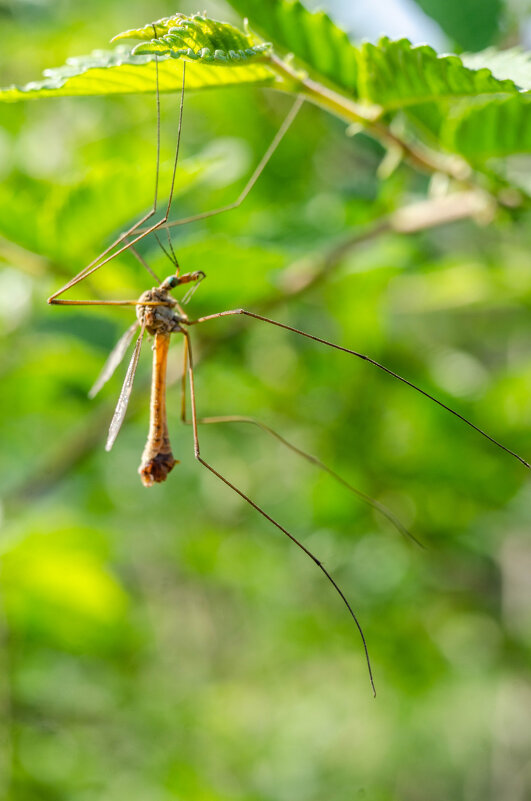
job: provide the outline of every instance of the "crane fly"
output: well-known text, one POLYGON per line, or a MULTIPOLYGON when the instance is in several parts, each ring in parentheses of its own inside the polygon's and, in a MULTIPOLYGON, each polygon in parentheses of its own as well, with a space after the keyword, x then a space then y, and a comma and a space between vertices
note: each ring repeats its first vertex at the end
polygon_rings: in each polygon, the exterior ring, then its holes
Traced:
POLYGON ((321 469, 384 516, 403 534, 416 541, 414 537, 386 507, 356 488, 317 458, 305 452, 259 420, 239 415, 199 418, 197 414, 192 343, 188 328, 227 316, 241 315, 274 326, 369 363, 439 405, 528 468, 530 464, 516 453, 500 443, 469 420, 417 385, 366 355, 262 315, 240 308, 223 311, 190 320, 182 307, 205 274, 201 271, 182 274, 171 241, 168 228, 198 221, 238 207, 250 192, 295 118, 303 102, 300 98, 296 100, 272 142, 237 199, 228 205, 174 221, 169 220, 181 139, 185 78, 184 64, 177 138, 169 198, 164 215, 160 220, 146 228, 141 227, 156 214, 158 202, 160 152, 160 106, 158 82, 158 60, 155 58, 156 74, 157 135, 157 155, 153 206, 140 220, 123 233, 95 259, 48 299, 49 303, 57 305, 135 306, 137 319, 127 330, 110 354, 101 373, 89 394, 92 398, 111 377, 125 356, 136 334, 138 335, 108 434, 106 450, 110 450, 114 444, 125 418, 145 335, 153 339, 153 367, 151 391, 149 432, 139 468, 140 479, 146 488, 165 480, 178 462, 172 452, 166 414, 166 378, 168 354, 171 338, 174 334, 182 335, 184 340, 184 359, 181 394, 181 420, 192 425, 195 459, 264 518, 285 535, 314 562, 337 592, 357 627, 362 641, 371 685, 375 694, 375 688, 367 644, 360 623, 344 593, 320 560, 294 535, 201 456, 198 431, 199 424, 234 423, 253 424, 279 441, 285 446, 321 469), (62 294, 87 278, 125 251, 130 251, 157 281, 157 285, 146 291, 136 300, 75 300, 61 298, 62 294), (158 229, 167 229, 169 252, 159 243, 174 265, 175 273, 161 281, 133 246, 149 234, 157 235, 158 229), (180 303, 171 295, 172 291, 186 284, 192 284, 191 289, 180 303), (192 420, 186 420, 186 390, 188 386, 192 420))
POLYGON ((169 276, 158 286, 144 292, 136 303, 137 322, 130 327, 112 352, 100 377, 90 392, 93 397, 117 367, 136 331, 140 328, 139 334, 109 430, 106 446, 107 452, 111 449, 116 439, 126 414, 145 333, 153 338, 153 358, 149 432, 138 472, 145 488, 164 481, 178 461, 174 458, 169 437, 166 408, 167 363, 171 334, 180 333, 187 337, 185 327, 189 320, 182 308, 170 294, 171 290, 182 284, 203 280, 205 274, 199 271, 181 276, 175 275, 169 276))
POLYGON ((177 264, 177 272, 143 293, 138 300, 95 301, 55 300, 59 304, 131 306, 136 308, 137 321, 130 326, 114 348, 90 393, 92 398, 113 374, 125 355, 136 333, 140 329, 109 431, 105 450, 112 448, 125 418, 145 334, 153 338, 153 367, 151 392, 149 433, 138 470, 143 485, 147 488, 164 481, 177 463, 171 448, 166 415, 166 372, 170 340, 173 334, 181 334, 184 338, 184 363, 182 377, 181 420, 186 423, 186 383, 189 387, 195 459, 299 547, 321 570, 338 593, 353 619, 361 636, 372 689, 375 695, 375 688, 367 645, 361 625, 344 593, 320 560, 296 537, 226 477, 202 457, 200 449, 198 430, 199 423, 252 423, 273 436, 289 448, 327 472, 339 482, 387 517, 400 532, 415 539, 388 509, 352 486, 318 459, 293 445, 272 429, 255 419, 236 415, 200 419, 197 414, 192 344, 189 327, 229 316, 241 315, 288 331, 330 348, 348 354, 371 364, 438 404, 528 467, 528 463, 515 453, 499 443, 456 411, 408 380, 366 355, 242 308, 223 311, 191 320, 170 293, 179 286, 190 283, 198 284, 206 275, 201 271, 181 275, 177 264))

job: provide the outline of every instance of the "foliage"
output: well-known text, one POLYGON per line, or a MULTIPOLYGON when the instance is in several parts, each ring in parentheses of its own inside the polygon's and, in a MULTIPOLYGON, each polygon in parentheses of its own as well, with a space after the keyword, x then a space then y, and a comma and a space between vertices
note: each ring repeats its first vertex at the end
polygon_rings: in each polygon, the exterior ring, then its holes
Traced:
MULTIPOLYGON (((331 82, 338 91, 331 104, 326 88, 305 83, 304 76, 276 57, 272 45, 227 23, 218 22, 198 13, 188 17, 181 13, 117 35, 114 40, 141 39, 143 43, 127 50, 122 44, 116 51, 98 51, 91 56, 68 60, 66 67, 47 71, 45 81, 3 90, 0 100, 13 101, 26 97, 71 94, 111 94, 125 92, 150 92, 155 88, 155 59, 159 64, 161 92, 174 91, 182 85, 182 73, 171 61, 182 59, 191 63, 186 82, 188 89, 219 87, 241 83, 263 84, 270 82, 285 90, 304 94, 348 120, 366 123, 369 131, 383 139, 388 126, 403 112, 409 128, 405 137, 443 152, 452 152, 468 158, 475 169, 490 173, 489 159, 526 152, 531 148, 531 109, 528 92, 520 88, 527 80, 527 56, 518 51, 503 54, 490 50, 483 59, 469 56, 466 63, 457 56, 439 56, 430 46, 414 46, 406 39, 391 41, 385 36, 376 45, 368 43, 355 46, 325 12, 310 12, 297 0, 234 0, 231 4, 283 53, 292 52, 317 80, 331 82), (510 77, 498 78, 485 66, 485 62, 510 77), (384 116, 385 127, 370 124, 376 116, 384 116), (357 108, 350 105, 349 96, 358 102, 357 108)), ((490 14, 484 13, 484 19, 495 20, 499 5, 490 14)))
MULTIPOLYGON (((310 801, 314 799, 394 801, 501 798, 513 789, 528 796, 528 683, 531 649, 528 583, 530 500, 526 470, 435 406, 369 366, 264 325, 221 320, 191 330, 197 361, 197 397, 201 415, 247 414, 258 418, 392 509, 427 548, 422 552, 329 477, 250 426, 202 426, 202 453, 315 551, 342 586, 364 626, 375 671, 378 699, 372 699, 356 631, 314 566, 194 461, 190 429, 180 424, 179 375, 182 349, 177 336, 170 355, 169 423, 178 465, 165 485, 143 491, 136 473, 148 423, 150 352, 143 352, 131 407, 114 451, 105 454, 104 443, 125 366, 93 402, 86 395, 114 343, 131 322, 130 310, 50 308, 44 300, 152 205, 156 140, 153 55, 134 56, 124 41, 124 64, 62 77, 64 89, 86 92, 93 75, 115 94, 2 104, 0 127, 0 306, 2 536, 0 542, 0 797, 9 801, 206 801, 310 801)), ((192 317, 243 306, 369 354, 437 395, 524 456, 531 453, 529 339, 529 211, 515 189, 527 171, 516 151, 527 136, 522 112, 527 106, 526 56, 510 50, 503 66, 499 50, 449 60, 403 40, 360 47, 337 35, 338 62, 324 52, 297 56, 291 68, 355 104, 383 110, 376 122, 403 144, 434 145, 437 156, 463 154, 477 170, 464 181, 394 160, 393 143, 375 131, 346 138, 344 123, 308 102, 245 202, 229 213, 174 230, 173 243, 184 271, 204 269, 208 276, 186 309, 192 317), (428 198, 459 202, 466 192, 485 201, 474 218, 406 234, 378 226, 428 198), (356 67, 349 91, 322 71, 349 58, 356 67), (433 93, 430 107, 417 103, 426 87, 433 93), (338 247, 363 234, 358 246, 338 247), (491 162, 492 152, 512 154, 491 162)), ((232 202, 270 143, 290 107, 290 97, 253 85, 290 84, 258 59, 242 66, 187 61, 187 85, 231 83, 231 89, 185 94, 183 131, 172 220, 232 202)), ((43 67, 94 48, 111 31, 176 11, 172 2, 93 0, 89 19, 83 3, 3 5, 0 55, 2 83, 24 84, 43 67)), ((126 253, 78 288, 78 297, 136 298, 153 279, 126 253)), ((172 171, 179 97, 162 96, 160 208, 164 207, 172 171)), ((180 92, 183 59, 159 57, 162 90, 180 92)), ((173 269, 153 238, 137 246, 151 267, 163 277, 173 269)), ((262 2, 264 29, 250 21, 281 57, 294 48, 266 31, 268 3, 262 2)), ((314 24, 328 26, 319 14, 304 13, 299 36, 314 24)), ((229 19, 230 9, 217 3, 211 16, 229 19)))
POLYGON ((462 55, 463 64, 475 70, 485 68, 489 69, 495 77, 502 80, 510 78, 520 89, 531 90, 531 54, 520 47, 515 47, 502 50, 492 48, 476 53, 470 53, 462 55))
POLYGON ((266 0, 262 3, 258 0, 231 0, 230 4, 241 16, 249 19, 251 27, 255 27, 263 36, 275 43, 282 53, 292 53, 306 66, 333 83, 349 92, 356 94, 358 70, 356 49, 345 32, 323 11, 311 12, 298 0, 266 0))
POLYGON ((477 51, 492 43, 499 31, 503 12, 502 0, 446 0, 445 4, 437 0, 415 0, 422 10, 438 22, 450 39, 459 44, 463 49, 477 51))
POLYGON ((270 49, 270 44, 260 42, 250 34, 245 34, 230 24, 217 22, 199 13, 189 18, 179 15, 161 20, 136 30, 129 30, 116 36, 114 40, 135 39, 149 40, 147 44, 136 45, 132 54, 145 54, 170 55, 174 58, 187 58, 205 63, 219 62, 225 65, 238 64, 258 58, 270 49))
MULTIPOLYGON (((119 46, 112 51, 98 50, 89 55, 70 59, 64 67, 46 70, 44 81, 30 83, 23 87, 9 87, 1 94, 0 98, 7 102, 34 97, 51 97, 61 95, 86 95, 136 93, 154 93, 156 85, 155 57, 131 54, 130 48, 119 46)), ((269 69, 261 65, 249 64, 224 73, 210 66, 212 59, 207 56, 205 64, 201 63, 200 68, 192 63, 187 69, 187 89, 217 88, 248 83, 258 85, 271 83, 274 77, 269 69)), ((159 89, 162 93, 178 91, 182 88, 182 67, 174 62, 159 59, 158 69, 159 89)))
POLYGON ((495 157, 510 156, 517 153, 531 153, 531 95, 523 103, 519 97, 501 98, 493 102, 479 102, 458 115, 449 117, 446 123, 446 136, 448 141, 452 142, 455 149, 466 156, 470 161, 477 163, 495 157))

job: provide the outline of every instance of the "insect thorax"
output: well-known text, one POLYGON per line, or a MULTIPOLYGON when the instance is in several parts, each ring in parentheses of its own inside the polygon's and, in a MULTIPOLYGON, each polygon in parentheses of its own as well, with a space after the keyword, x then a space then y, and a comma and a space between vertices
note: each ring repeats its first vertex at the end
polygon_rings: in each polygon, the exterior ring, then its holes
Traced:
POLYGON ((137 316, 140 323, 145 326, 147 332, 152 335, 159 333, 170 333, 182 330, 180 324, 182 318, 174 309, 176 302, 169 294, 167 290, 156 287, 143 293, 139 299, 139 303, 157 302, 164 305, 151 306, 137 305, 137 316))

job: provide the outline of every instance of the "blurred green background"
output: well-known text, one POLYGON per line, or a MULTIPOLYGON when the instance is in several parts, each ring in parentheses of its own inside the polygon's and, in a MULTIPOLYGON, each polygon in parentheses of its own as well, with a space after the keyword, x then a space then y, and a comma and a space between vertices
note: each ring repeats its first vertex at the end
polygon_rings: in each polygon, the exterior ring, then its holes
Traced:
MULTIPOLYGON (((170 360, 169 416, 177 465, 166 484, 144 491, 136 473, 147 430, 150 353, 145 345, 127 421, 111 454, 102 449, 125 366, 93 402, 86 395, 110 348, 132 320, 130 310, 49 308, 45 299, 151 204, 155 150, 155 99, 144 97, 51 99, 1 107, 0 128, 1 535, 0 798, 15 801, 322 801, 529 799, 531 607, 530 493, 526 470, 445 412, 368 365, 258 322, 229 318, 194 329, 199 414, 253 414, 391 508, 428 547, 422 552, 326 476, 251 426, 204 426, 200 432, 204 456, 316 552, 341 584, 362 621, 373 661, 378 697, 373 701, 357 631, 325 579, 306 557, 194 461, 191 430, 179 424, 179 379, 182 343, 176 338, 170 360)), ((311 291, 292 293, 317 256, 379 216, 426 195, 428 180, 403 166, 385 181, 375 176, 384 151, 368 137, 346 138, 344 124, 306 105, 251 195, 239 210, 177 230, 173 240, 184 270, 204 269, 208 277, 189 305, 192 316, 238 307, 250 308, 370 355, 441 397, 523 456, 530 455, 529 219, 502 217, 487 228, 464 222, 410 237, 387 234, 349 252, 311 291)), ((182 152, 173 216, 189 215, 233 200, 278 128, 290 100, 271 91, 237 89, 186 96, 182 152)), ((114 33, 195 5, 115 0, 0 3, 1 85, 37 79, 42 70, 105 44, 114 33)), ((432 21, 400 3, 387 20, 362 3, 353 36, 411 33, 458 49, 432 21)), ((78 297, 135 297, 152 283, 139 264, 129 257, 115 261, 79 289, 78 297)), ((489 41, 513 43, 526 36, 527 16, 493 2, 489 41)), ((163 106, 162 196, 167 191, 178 112, 176 96, 165 96, 163 106)), ((163 276, 172 269, 154 242, 143 242, 142 254, 163 276)), ((212 17, 233 18, 223 2, 207 3, 212 17)), ((346 23, 351 4, 327 3, 346 23)))

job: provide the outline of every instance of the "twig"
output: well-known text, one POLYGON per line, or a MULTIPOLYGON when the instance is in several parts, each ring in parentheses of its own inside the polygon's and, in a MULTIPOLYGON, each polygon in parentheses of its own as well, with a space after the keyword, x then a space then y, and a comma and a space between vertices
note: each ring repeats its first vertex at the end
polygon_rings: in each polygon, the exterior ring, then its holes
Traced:
POLYGON ((313 257, 306 257, 287 268, 283 273, 282 284, 283 295, 277 299, 273 297, 261 304, 268 308, 281 302, 286 298, 291 298, 307 291, 325 279, 342 261, 351 251, 386 233, 412 234, 464 219, 473 219, 482 225, 491 220, 495 210, 495 202, 488 194, 480 190, 469 190, 411 204, 379 219, 367 228, 350 236, 323 253, 313 257))
POLYGON ((383 113, 379 106, 364 106, 341 94, 309 78, 306 74, 296 70, 273 53, 269 57, 269 63, 293 91, 297 91, 314 103, 326 109, 335 115, 349 122, 361 125, 385 144, 400 148, 408 162, 417 168, 430 174, 443 173, 456 180, 463 182, 470 178, 472 171, 467 162, 459 156, 447 156, 431 151, 427 147, 405 141, 377 118, 383 113))

